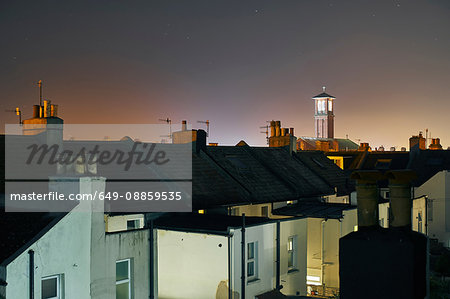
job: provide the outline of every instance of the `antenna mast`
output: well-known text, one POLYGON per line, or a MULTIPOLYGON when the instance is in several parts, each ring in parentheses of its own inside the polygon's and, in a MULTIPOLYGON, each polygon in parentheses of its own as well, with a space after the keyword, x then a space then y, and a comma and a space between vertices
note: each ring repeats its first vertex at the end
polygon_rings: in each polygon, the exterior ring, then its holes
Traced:
POLYGON ((22 124, 22 113, 19 107, 18 107, 16 108, 14 109, 16 110, 5 110, 5 112, 11 112, 16 113, 17 116, 19 116, 19 124, 22 124))
POLYGON ((205 120, 207 121, 197 121, 197 123, 201 123, 206 124, 207 128, 207 137, 209 137, 209 127, 210 123, 209 120, 205 120))
POLYGON ((172 132, 171 125, 172 121, 171 119, 167 117, 166 119, 159 119, 159 121, 166 122, 169 126, 169 135, 163 135, 159 137, 169 137, 167 138, 172 139, 172 132))
POLYGON ((39 105, 42 106, 42 87, 43 83, 42 85, 42 80, 39 80, 37 84, 38 84, 39 88, 40 95, 39 100, 39 105))
POLYGON ((261 129, 265 129, 265 131, 260 131, 260 133, 266 134, 266 141, 268 145, 269 143, 269 125, 265 125, 267 126, 262 126, 258 127, 261 129))

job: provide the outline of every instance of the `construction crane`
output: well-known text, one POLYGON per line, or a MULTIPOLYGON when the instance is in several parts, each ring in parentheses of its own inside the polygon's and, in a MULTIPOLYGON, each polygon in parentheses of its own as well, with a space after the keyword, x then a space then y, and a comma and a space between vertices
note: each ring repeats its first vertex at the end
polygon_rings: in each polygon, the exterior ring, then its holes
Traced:
POLYGON ((12 112, 16 113, 17 116, 19 116, 19 124, 22 124, 22 113, 19 107, 18 107, 16 108, 14 109, 16 110, 5 110, 5 112, 12 112))
MULTIPOLYGON (((171 127, 172 121, 171 119, 167 117, 166 119, 159 119, 159 121, 164 122, 166 122, 169 126, 169 135, 160 135, 160 137, 168 137, 171 141, 172 137, 172 129, 171 127)), ((164 139, 162 139, 161 143, 166 143, 166 140, 164 139)))
POLYGON ((207 137, 209 137, 209 127, 210 123, 209 120, 205 120, 207 121, 197 121, 197 123, 201 123, 206 124, 207 128, 207 137))

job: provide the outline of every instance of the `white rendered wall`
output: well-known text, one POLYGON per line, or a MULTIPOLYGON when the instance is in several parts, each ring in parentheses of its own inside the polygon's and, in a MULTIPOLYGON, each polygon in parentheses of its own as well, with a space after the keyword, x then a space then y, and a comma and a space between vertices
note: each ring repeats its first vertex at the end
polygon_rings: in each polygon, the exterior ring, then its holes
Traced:
POLYGON ((192 233, 163 230, 157 229, 158 249, 158 299, 173 298, 200 299, 227 298, 228 294, 228 240, 226 236, 222 236, 199 233, 192 233))
POLYGON ((307 219, 294 219, 296 220, 280 221, 280 231, 281 235, 280 240, 280 266, 282 293, 286 295, 306 295, 306 278, 307 256, 307 219), (295 236, 296 240, 295 265, 296 271, 288 272, 288 237, 295 236))
MULTIPOLYGON (((256 296, 271 290, 275 289, 275 283, 274 279, 275 275, 276 245, 275 247, 276 229, 276 223, 271 223, 262 225, 249 227, 246 228, 246 252, 248 243, 258 241, 258 279, 254 281, 250 281, 246 280, 246 284, 245 299, 252 299, 256 296)), ((232 240, 232 290, 240 295, 235 298, 241 298, 241 229, 237 229, 233 230, 234 234, 232 240)))
POLYGON ((421 186, 415 189, 414 195, 415 197, 428 196, 428 201, 431 202, 432 208, 432 220, 428 221, 428 236, 431 238, 436 238, 447 247, 450 247, 450 171, 441 171, 435 175, 421 186))

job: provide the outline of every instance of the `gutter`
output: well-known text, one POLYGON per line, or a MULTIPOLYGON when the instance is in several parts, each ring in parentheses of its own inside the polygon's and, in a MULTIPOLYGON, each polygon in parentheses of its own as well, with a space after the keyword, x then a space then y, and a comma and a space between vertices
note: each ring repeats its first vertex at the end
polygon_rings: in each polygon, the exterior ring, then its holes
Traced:
POLYGON ((231 256, 232 252, 232 236, 233 236, 229 229, 228 230, 228 234, 227 238, 228 246, 228 251, 227 256, 228 254, 228 298, 232 298, 233 291, 232 284, 232 260, 231 256))

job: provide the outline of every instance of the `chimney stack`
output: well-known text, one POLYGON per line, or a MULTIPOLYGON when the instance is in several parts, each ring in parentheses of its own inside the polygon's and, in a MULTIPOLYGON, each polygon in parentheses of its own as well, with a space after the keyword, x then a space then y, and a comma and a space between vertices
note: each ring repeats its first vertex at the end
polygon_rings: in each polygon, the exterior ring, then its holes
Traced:
POLYGON ((40 116, 40 106, 38 105, 33 105, 33 117, 31 118, 39 118, 40 116))
POLYGON ((425 150, 426 148, 426 144, 425 146, 426 139, 423 137, 422 132, 419 132, 419 135, 415 136, 414 135, 409 139, 410 147, 410 152, 413 148, 417 147, 422 150, 425 150))
POLYGON ((442 150, 442 145, 440 143, 440 138, 433 138, 431 143, 429 147, 430 150, 442 150))
POLYGON ((411 189, 412 181, 416 176, 415 172, 408 170, 394 170, 390 171, 386 174, 389 180, 390 203, 392 219, 389 224, 391 227, 398 228, 402 228, 408 231, 412 230, 411 229, 411 218, 412 204, 411 189))
POLYGON ((370 151, 370 148, 369 143, 360 143, 360 145, 358 149, 358 151, 370 151))
POLYGON ((357 180, 356 190, 357 194, 357 206, 358 226, 358 230, 377 227, 379 226, 378 198, 379 194, 378 190, 377 181, 382 179, 383 177, 380 171, 357 171, 352 174, 350 178, 357 180))
POLYGON ((186 131, 187 129, 187 121, 186 120, 182 120, 181 132, 182 131, 186 131))

